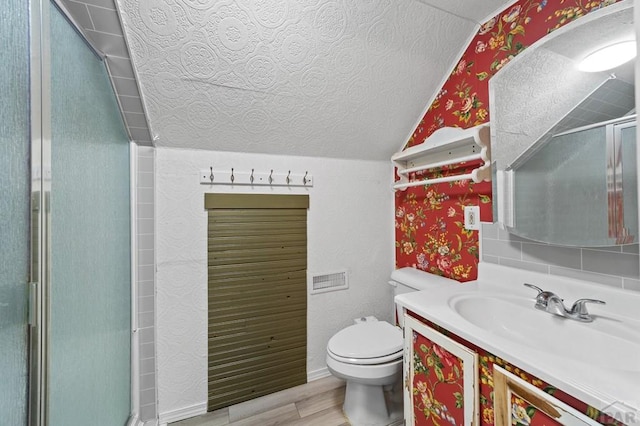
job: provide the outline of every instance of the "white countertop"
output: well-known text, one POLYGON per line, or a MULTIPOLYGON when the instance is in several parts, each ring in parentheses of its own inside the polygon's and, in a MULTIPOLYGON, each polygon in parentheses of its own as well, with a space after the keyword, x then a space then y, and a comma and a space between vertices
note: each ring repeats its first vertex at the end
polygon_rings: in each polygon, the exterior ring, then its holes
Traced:
MULTIPOLYGON (((595 408, 613 413, 625 413, 630 425, 640 424, 640 293, 613 288, 578 280, 520 270, 497 265, 480 263, 478 281, 455 285, 442 285, 434 289, 398 295, 395 300, 398 305, 417 314, 558 388, 595 408), (588 354, 575 352, 576 343, 568 339, 565 345, 555 342, 553 348, 545 348, 544 344, 538 345, 523 344, 522 340, 508 338, 507 329, 510 334, 521 325, 523 331, 535 326, 537 335, 557 332, 564 322, 573 320, 557 317, 534 308, 536 291, 522 286, 526 282, 554 292, 564 299, 567 307, 578 298, 594 298, 606 301, 607 305, 588 305, 589 311, 597 317, 593 323, 577 323, 588 337, 587 342, 578 342, 593 348, 588 354), (456 300, 467 297, 481 302, 494 298, 510 298, 519 302, 506 325, 498 330, 472 323, 461 315, 452 307, 456 300), (597 341, 602 332, 591 332, 602 328, 602 324, 619 324, 630 331, 623 339, 606 339, 606 347, 597 341), (635 353, 628 353, 630 348, 639 350, 635 353), (617 340, 621 345, 615 348, 617 340)), ((491 316, 488 306, 482 308, 491 316)))

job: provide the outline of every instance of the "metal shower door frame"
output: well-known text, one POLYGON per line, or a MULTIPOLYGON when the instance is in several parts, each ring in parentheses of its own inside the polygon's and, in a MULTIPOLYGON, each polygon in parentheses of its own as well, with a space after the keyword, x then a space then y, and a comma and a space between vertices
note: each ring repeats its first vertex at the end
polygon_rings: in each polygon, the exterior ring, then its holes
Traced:
POLYGON ((30 155, 31 159, 30 230, 30 273, 29 296, 29 375, 28 420, 29 426, 45 426, 48 422, 47 418, 48 406, 48 359, 50 330, 49 325, 50 316, 49 293, 51 273, 51 232, 50 207, 51 185, 51 81, 49 30, 50 4, 48 0, 29 0, 30 61, 29 65, 30 85, 30 155))

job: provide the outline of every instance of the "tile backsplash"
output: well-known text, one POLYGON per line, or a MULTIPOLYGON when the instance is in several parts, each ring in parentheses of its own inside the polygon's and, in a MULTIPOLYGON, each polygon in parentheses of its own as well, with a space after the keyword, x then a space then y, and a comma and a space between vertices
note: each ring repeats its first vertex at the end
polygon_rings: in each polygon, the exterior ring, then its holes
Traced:
POLYGON ((638 244, 622 246, 591 248, 566 247, 536 242, 511 234, 499 228, 498 224, 491 224, 483 223, 481 231, 481 261, 528 270, 580 279, 631 290, 640 291, 640 258, 638 244))

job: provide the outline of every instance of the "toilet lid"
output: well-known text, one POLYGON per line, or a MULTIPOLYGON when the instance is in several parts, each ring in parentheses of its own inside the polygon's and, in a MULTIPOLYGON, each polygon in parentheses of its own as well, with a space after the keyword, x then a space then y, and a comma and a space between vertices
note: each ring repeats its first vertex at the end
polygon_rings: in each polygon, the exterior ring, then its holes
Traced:
POLYGON ((403 347, 403 339, 401 330, 385 321, 375 321, 356 324, 348 327, 338 332, 329 340, 328 347, 329 351, 340 357, 361 359, 372 358, 378 358, 397 353, 402 351, 403 347))

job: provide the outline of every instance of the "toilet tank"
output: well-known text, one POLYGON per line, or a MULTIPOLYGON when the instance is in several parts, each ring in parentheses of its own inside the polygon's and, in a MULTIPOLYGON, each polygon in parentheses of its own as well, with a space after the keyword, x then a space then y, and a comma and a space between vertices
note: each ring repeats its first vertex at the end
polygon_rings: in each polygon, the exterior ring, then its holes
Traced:
MULTIPOLYGON (((389 283, 393 288, 393 297, 404 293, 427 290, 453 284, 460 284, 455 280, 433 274, 410 267, 405 267, 393 271, 389 283)), ((394 301, 394 310, 398 324, 403 327, 403 315, 402 308, 396 309, 394 301)))

